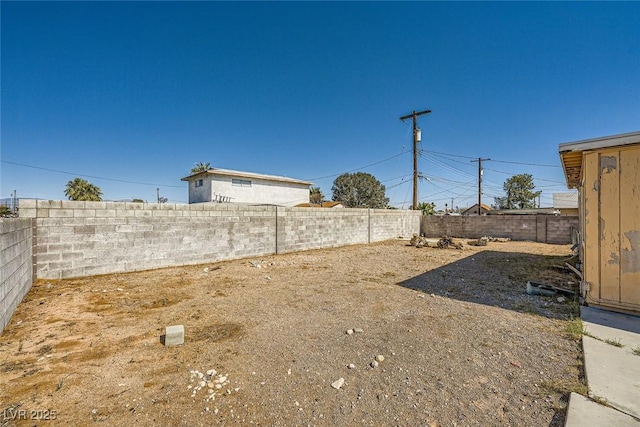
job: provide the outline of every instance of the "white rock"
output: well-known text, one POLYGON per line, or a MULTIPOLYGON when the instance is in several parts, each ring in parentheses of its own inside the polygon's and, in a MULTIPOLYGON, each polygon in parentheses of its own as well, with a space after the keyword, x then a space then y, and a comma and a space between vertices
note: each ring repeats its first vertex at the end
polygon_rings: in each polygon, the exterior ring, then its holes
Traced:
POLYGON ((351 362, 348 366, 349 369, 355 369, 356 367, 356 365, 352 363, 351 362))
POLYGON ((201 388, 206 386, 206 382, 205 381, 201 381, 199 384, 199 388, 200 386, 201 388))
POLYGON ((354 331, 353 329, 348 329, 346 332, 346 334, 351 335, 355 332, 354 331))
POLYGON ((376 359, 379 362, 383 362, 385 358, 384 357, 383 355, 378 355, 377 354, 376 359))
POLYGON ((356 333, 362 333, 365 331, 361 328, 355 328, 354 331, 356 333))
POLYGON ((337 390, 338 390, 343 386, 345 381, 344 378, 340 378, 332 383, 331 382, 331 387, 332 387, 337 390))
POLYGON ((217 382, 219 383, 223 383, 227 380, 227 376, 222 376, 218 378, 217 382))
POLYGON ((206 374, 211 377, 212 376, 216 375, 217 373, 218 372, 214 369, 209 369, 211 370, 208 370, 206 374))
POLYGON ((370 366, 373 368, 375 368, 379 366, 378 362, 375 360, 372 362, 371 362, 370 366))

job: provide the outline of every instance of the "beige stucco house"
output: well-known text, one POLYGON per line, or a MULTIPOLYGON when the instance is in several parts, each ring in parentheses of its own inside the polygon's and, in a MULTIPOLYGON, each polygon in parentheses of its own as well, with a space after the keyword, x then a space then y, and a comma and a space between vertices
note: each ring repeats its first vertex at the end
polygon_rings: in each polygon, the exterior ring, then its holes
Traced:
POLYGON ((285 177, 224 169, 210 168, 209 170, 184 177, 181 181, 187 181, 189 186, 189 204, 211 202, 277 205, 291 207, 301 203, 309 203, 309 189, 311 182, 285 177))
POLYGON ((569 188, 578 188, 581 241, 580 250, 582 273, 581 292, 588 304, 640 314, 640 132, 630 133, 561 144, 558 149, 569 188))

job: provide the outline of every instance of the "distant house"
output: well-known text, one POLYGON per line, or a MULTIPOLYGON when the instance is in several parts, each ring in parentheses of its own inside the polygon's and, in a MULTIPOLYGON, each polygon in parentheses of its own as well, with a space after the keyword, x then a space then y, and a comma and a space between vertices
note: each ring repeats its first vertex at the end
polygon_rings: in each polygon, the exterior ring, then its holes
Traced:
POLYGON ((211 169, 182 178, 182 181, 187 181, 189 185, 189 204, 210 202, 254 204, 263 204, 287 206, 291 207, 301 203, 309 203, 309 189, 311 182, 284 177, 216 168, 211 169))
MULTIPOLYGON (((478 215, 478 204, 476 203, 471 207, 466 209, 461 212, 461 215, 478 215)), ((486 214, 493 209, 489 206, 483 203, 484 204, 480 204, 481 208, 480 214, 486 214)))
POLYGON ((553 208, 559 210, 562 215, 569 215, 578 216, 578 192, 566 192, 562 193, 553 193, 553 208))
POLYGON ((325 201, 319 204, 313 203, 302 203, 295 206, 296 207, 302 207, 323 208, 344 208, 344 206, 341 202, 331 201, 325 201))

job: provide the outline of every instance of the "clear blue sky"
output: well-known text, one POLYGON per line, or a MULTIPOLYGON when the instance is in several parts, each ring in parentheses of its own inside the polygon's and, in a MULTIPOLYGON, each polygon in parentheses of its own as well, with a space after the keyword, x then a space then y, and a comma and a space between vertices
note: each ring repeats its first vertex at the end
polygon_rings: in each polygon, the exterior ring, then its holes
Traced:
POLYGON ((172 202, 187 202, 187 185, 180 180, 198 160, 218 167, 313 180, 330 200, 333 179, 342 172, 360 170, 372 174, 386 185, 392 205, 406 208, 411 204, 411 124, 398 119, 414 110, 432 109, 432 114, 419 117, 423 143, 419 169, 427 179, 420 183, 420 200, 469 206, 477 199, 477 165, 469 158, 485 157, 485 204, 503 194, 502 183, 512 174, 531 173, 543 192, 542 205, 551 206, 553 192, 566 191, 557 152, 559 143, 640 130, 640 3, 425 3, 354 2, 350 3, 116 2, 1 2, 1 198, 9 197, 15 188, 19 197, 63 199, 65 182, 80 175, 102 188, 106 200, 137 198, 155 202, 156 188, 172 202), (497 161, 552 165, 557 167, 530 166, 497 161))

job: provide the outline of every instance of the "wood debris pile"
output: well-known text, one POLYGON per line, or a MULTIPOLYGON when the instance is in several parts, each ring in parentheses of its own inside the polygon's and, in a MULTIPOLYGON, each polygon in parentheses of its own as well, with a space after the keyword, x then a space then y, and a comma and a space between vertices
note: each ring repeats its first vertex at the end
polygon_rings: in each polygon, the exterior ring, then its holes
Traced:
POLYGON ((447 236, 443 237, 439 239, 435 238, 428 238, 419 236, 415 233, 409 243, 417 248, 428 247, 436 248, 445 249, 449 248, 462 249, 462 244, 456 242, 451 238, 447 236))
POLYGON ((478 239, 468 241, 467 244, 471 246, 486 246, 490 242, 508 242, 511 240, 508 238, 499 238, 488 236, 484 236, 478 239))

